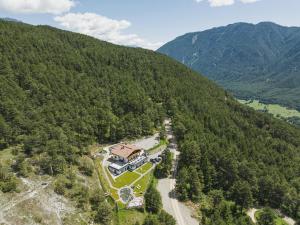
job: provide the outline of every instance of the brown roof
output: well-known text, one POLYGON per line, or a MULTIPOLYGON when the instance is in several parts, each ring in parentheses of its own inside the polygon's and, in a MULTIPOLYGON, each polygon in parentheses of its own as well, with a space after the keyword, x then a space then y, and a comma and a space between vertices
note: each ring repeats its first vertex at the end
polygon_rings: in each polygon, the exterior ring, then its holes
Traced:
POLYGON ((119 144, 117 145, 116 145, 112 147, 111 148, 111 153, 115 155, 120 156, 124 158, 127 158, 132 154, 138 151, 141 151, 141 149, 134 145, 128 144, 119 144))

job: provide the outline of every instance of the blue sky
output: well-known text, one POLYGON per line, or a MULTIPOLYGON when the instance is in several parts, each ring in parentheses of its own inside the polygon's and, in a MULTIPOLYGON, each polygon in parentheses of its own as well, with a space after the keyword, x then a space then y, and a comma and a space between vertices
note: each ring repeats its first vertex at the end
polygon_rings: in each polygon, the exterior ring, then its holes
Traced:
POLYGON ((225 25, 237 22, 248 22, 257 23, 263 21, 270 21, 289 26, 300 26, 300 15, 298 12, 300 8, 300 0, 180 0, 0 0, 0 16, 15 18, 31 24, 46 24, 64 29, 87 34, 100 39, 123 45, 140 46, 146 48, 155 49, 164 43, 173 39, 178 36, 188 32, 204 30, 212 27, 225 25))

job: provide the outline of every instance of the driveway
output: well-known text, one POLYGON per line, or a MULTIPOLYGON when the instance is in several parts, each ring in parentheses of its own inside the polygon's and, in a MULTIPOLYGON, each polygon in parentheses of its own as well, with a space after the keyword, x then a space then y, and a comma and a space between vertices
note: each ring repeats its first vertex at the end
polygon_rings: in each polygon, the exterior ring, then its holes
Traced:
POLYGON ((158 133, 154 135, 149 137, 146 137, 142 139, 135 141, 133 144, 143 149, 148 150, 152 148, 158 144, 159 144, 159 135, 158 133))
POLYGON ((175 188, 176 182, 177 165, 178 161, 179 151, 177 150, 177 146, 176 141, 173 134, 171 126, 171 121, 167 120, 165 123, 168 138, 170 141, 171 145, 170 151, 174 154, 173 175, 169 178, 163 179, 159 179, 157 188, 160 193, 162 197, 163 207, 165 211, 166 211, 174 217, 178 225, 199 225, 199 222, 195 219, 191 217, 193 211, 183 203, 178 201, 173 193, 175 188))

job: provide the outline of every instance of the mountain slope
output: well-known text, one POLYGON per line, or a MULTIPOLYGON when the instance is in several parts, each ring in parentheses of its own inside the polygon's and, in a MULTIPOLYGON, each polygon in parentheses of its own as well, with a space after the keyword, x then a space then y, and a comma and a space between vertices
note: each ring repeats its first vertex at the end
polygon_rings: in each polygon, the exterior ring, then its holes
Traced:
MULTIPOLYGON (((36 26, 0 21, 0 145, 2 149, 9 146, 20 145, 22 157, 16 163, 21 165, 27 158, 35 173, 56 176, 67 173, 68 169, 79 165, 79 158, 87 153, 87 146, 93 143, 115 142, 124 138, 131 138, 149 134, 158 129, 166 115, 172 117, 174 129, 181 153, 179 165, 179 183, 185 184, 177 187, 182 199, 190 199, 196 202, 207 199, 205 206, 213 206, 210 199, 217 194, 221 199, 232 200, 242 207, 249 207, 252 202, 247 205, 238 201, 245 192, 237 189, 241 183, 246 189, 247 197, 261 204, 280 208, 293 217, 297 217, 299 197, 300 149, 300 131, 289 124, 253 110, 238 103, 232 96, 212 82, 172 59, 161 54, 141 49, 121 47, 104 42, 82 35, 63 31, 45 26, 36 26), (186 178, 183 174, 191 174, 186 178)), ((226 224, 251 224, 243 212, 238 212, 225 200, 203 212, 203 217, 207 218, 206 224, 219 224, 214 221, 221 221, 226 224)), ((88 197, 84 195, 79 202, 83 207, 88 197)), ((14 166, 13 170, 23 170, 24 166, 14 166)))
POLYGON ((0 18, 0 20, 3 20, 9 22, 22 22, 20 21, 12 18, 6 17, 2 18, 0 18))
POLYGON ((201 72, 208 77, 232 92, 239 97, 248 98, 258 98, 268 103, 278 103, 296 108, 300 108, 300 69, 300 28, 292 27, 285 27, 272 23, 264 22, 256 25, 244 23, 238 23, 201 32, 189 33, 177 38, 161 47, 158 51, 172 57, 197 71, 201 72))

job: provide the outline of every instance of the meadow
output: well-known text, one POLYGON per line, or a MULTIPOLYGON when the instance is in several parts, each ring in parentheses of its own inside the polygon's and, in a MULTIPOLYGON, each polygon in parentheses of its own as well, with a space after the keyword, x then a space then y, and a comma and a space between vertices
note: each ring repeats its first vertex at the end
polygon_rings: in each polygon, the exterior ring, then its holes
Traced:
POLYGON ((281 117, 287 119, 287 118, 296 117, 300 118, 300 112, 294 109, 290 109, 277 104, 265 104, 258 101, 260 100, 237 100, 241 103, 249 106, 255 109, 255 110, 264 111, 272 114, 276 117, 281 117))

